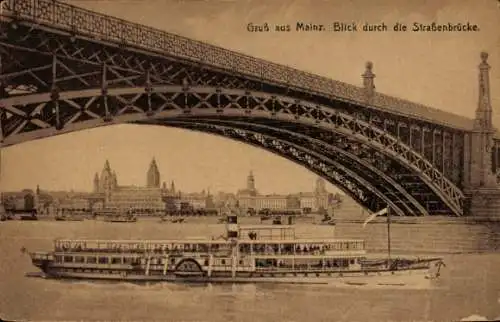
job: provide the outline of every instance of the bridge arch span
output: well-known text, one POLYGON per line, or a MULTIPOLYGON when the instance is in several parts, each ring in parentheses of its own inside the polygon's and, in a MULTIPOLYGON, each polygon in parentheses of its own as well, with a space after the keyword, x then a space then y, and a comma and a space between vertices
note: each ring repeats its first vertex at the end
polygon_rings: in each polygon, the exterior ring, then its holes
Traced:
MULTIPOLYGON (((243 120, 248 124, 270 124, 278 128, 284 128, 288 126, 301 127, 320 136, 335 137, 363 146, 384 156, 394 164, 406 169, 409 176, 417 177, 424 187, 439 198, 452 214, 461 215, 463 211, 462 203, 463 193, 424 157, 390 134, 377 126, 337 109, 333 106, 326 106, 290 97, 262 92, 203 86, 160 85, 146 89, 135 87, 122 87, 105 89, 95 88, 78 91, 61 92, 55 97, 49 93, 40 93, 8 97, 0 101, 9 115, 10 126, 4 128, 4 144, 9 145, 28 140, 99 126, 122 123, 153 123, 159 120, 168 121, 183 119, 229 119, 233 121, 243 120)), ((412 204, 411 198, 405 197, 412 204)))
POLYGON ((268 125, 249 123, 239 121, 206 119, 182 119, 178 120, 168 120, 157 122, 161 125, 171 126, 218 134, 223 136, 228 133, 230 138, 245 142, 249 134, 255 137, 264 136, 272 140, 277 140, 289 146, 299 146, 307 153, 311 153, 325 158, 329 161, 334 161, 333 166, 336 166, 337 163, 344 167, 357 170, 357 175, 369 182, 371 187, 376 183, 377 190, 381 192, 396 204, 408 215, 428 215, 427 210, 397 182, 374 165, 350 151, 300 133, 284 129, 277 129, 268 125))

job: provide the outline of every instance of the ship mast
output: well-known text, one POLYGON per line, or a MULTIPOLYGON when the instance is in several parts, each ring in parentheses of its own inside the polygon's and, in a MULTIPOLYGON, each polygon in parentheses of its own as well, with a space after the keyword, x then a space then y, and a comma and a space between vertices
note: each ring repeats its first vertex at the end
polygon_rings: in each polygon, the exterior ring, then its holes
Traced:
POLYGON ((387 240, 388 246, 387 244, 388 258, 388 267, 390 267, 391 263, 391 233, 390 229, 391 219, 391 209, 389 206, 387 209, 387 240))

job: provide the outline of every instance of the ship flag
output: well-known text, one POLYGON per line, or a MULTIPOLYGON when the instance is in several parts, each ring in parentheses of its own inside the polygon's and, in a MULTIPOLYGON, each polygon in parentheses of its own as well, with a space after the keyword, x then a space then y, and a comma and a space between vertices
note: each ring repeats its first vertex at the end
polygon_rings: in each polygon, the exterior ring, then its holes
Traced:
POLYGON ((388 210, 388 208, 385 208, 381 210, 372 214, 367 218, 363 224, 363 227, 364 229, 367 224, 378 216, 382 216, 381 215, 387 214, 388 210))

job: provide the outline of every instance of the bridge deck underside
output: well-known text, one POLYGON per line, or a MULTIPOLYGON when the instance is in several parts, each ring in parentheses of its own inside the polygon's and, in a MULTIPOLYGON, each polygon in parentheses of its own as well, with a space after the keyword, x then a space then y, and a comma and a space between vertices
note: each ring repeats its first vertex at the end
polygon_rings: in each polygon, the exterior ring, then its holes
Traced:
MULTIPOLYGON (((4 99, 11 99, 11 104, 0 115, 0 130, 6 144, 27 133, 42 132, 49 128, 60 130, 88 122, 93 125, 122 117, 127 122, 152 123, 194 129, 226 136, 251 144, 258 145, 300 163, 344 188, 368 209, 377 210, 390 201, 400 209, 402 214, 429 214, 456 213, 422 178, 422 174, 402 162, 350 136, 311 125, 274 118, 275 114, 290 114, 295 117, 349 128, 351 132, 364 133, 359 124, 363 123, 397 140, 397 144, 408 146, 453 186, 460 188, 463 177, 463 131, 378 110, 336 98, 317 94, 218 68, 169 56, 162 56, 118 44, 80 37, 24 22, 17 22, 15 28, 4 22, 0 42, 2 93, 4 99), (243 117, 208 116, 170 117, 155 116, 172 110, 211 110, 223 111, 236 109, 254 111, 243 117), (288 147, 286 153, 278 147, 252 139, 259 133, 288 147), (325 173, 334 169, 345 178, 351 178, 350 189, 335 175, 325 173), (180 86, 177 92, 154 91, 154 86, 180 86), (196 92, 195 87, 216 89, 209 93, 196 92), (65 93, 88 90, 93 94, 70 95, 65 93), (148 120, 133 119, 137 114, 153 116, 148 120), (231 90, 243 90, 244 94, 233 95, 231 90), (257 117, 255 112, 266 112, 267 117, 257 117), (119 90, 125 88, 142 89, 134 92, 119 90), (357 197, 353 190, 364 192, 357 197), (286 97, 289 101, 285 104, 280 97, 286 97), (267 95, 255 96, 256 91, 267 95), (370 183, 369 189, 362 183, 370 183), (373 193, 374 189, 384 197, 373 193), (18 95, 19 89, 26 92, 18 95), (236 130, 246 134, 236 134, 236 130)), ((363 133, 370 140, 381 139, 363 133)))

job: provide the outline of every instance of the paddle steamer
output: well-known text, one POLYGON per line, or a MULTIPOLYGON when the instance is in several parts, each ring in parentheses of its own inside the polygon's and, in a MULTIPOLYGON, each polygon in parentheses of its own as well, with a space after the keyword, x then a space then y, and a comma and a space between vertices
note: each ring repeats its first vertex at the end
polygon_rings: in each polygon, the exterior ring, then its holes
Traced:
POLYGON ((103 221, 107 222, 116 223, 133 223, 137 222, 137 217, 133 215, 111 215, 103 218, 103 221))
POLYGON ((225 235, 218 238, 171 240, 55 240, 53 252, 28 252, 34 265, 42 271, 47 278, 102 279, 124 281, 216 282, 242 283, 255 283, 259 282, 325 284, 340 280, 348 284, 386 284, 405 285, 420 280, 439 278, 439 272, 442 262, 440 258, 390 258, 386 256, 372 257, 366 252, 364 240, 316 239, 296 238, 294 225, 238 225, 238 216, 231 214, 227 216, 225 235))
POLYGON ((118 223, 132 223, 137 222, 137 217, 132 209, 130 209, 126 211, 122 210, 117 210, 113 211, 113 209, 111 212, 104 215, 103 221, 107 222, 118 223))
POLYGON ((66 213, 60 212, 54 217, 55 221, 83 221, 85 215, 81 213, 66 213))

